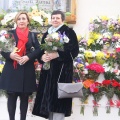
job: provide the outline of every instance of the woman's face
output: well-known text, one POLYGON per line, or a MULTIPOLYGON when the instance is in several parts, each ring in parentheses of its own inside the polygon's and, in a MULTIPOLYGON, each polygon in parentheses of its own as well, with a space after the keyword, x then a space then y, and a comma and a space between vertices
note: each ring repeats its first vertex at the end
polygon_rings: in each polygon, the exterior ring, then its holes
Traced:
POLYGON ((63 24, 62 17, 61 19, 61 14, 55 14, 57 15, 52 15, 51 20, 52 26, 54 27, 58 27, 63 24))
POLYGON ((19 28, 24 30, 27 26, 29 24, 26 14, 21 14, 18 18, 16 23, 19 28))

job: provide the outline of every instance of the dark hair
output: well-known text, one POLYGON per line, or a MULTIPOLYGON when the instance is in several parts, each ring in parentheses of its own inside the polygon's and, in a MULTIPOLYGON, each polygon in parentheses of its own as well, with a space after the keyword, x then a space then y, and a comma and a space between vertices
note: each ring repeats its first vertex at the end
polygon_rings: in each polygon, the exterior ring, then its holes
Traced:
POLYGON ((61 16, 62 21, 66 20, 65 19, 65 15, 62 11, 58 10, 56 10, 52 12, 51 17, 52 19, 52 15, 60 14, 61 16))

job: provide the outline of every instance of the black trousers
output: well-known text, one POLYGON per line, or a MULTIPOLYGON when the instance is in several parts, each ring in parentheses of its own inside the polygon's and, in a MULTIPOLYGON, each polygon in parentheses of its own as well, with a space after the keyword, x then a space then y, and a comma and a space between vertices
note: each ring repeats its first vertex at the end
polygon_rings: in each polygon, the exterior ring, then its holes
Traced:
POLYGON ((9 116, 10 120, 15 120, 16 105, 17 99, 19 95, 20 98, 20 120, 26 120, 26 116, 28 107, 28 102, 29 94, 23 93, 8 93, 8 100, 7 104, 9 116))

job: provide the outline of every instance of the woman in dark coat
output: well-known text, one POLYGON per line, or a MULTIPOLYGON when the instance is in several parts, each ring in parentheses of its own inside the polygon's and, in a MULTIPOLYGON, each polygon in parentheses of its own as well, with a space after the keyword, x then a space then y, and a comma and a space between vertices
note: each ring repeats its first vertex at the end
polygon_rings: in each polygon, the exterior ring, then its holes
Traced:
POLYGON ((63 24, 63 22, 65 18, 64 14, 60 11, 54 11, 51 16, 52 25, 44 35, 42 39, 42 43, 46 42, 44 40, 48 34, 50 34, 54 32, 58 32, 62 34, 62 36, 65 32, 65 35, 69 38, 69 42, 64 44, 64 51, 57 50, 57 52, 52 53, 48 53, 46 54, 43 49, 40 55, 40 62, 42 63, 50 61, 50 68, 51 69, 47 70, 42 69, 40 75, 40 80, 36 98, 33 110, 33 114, 39 116, 46 118, 49 118, 49 120, 64 120, 64 117, 70 116, 71 115, 72 103, 72 99, 70 98, 62 99, 58 99, 57 87, 57 83, 60 72, 61 69, 63 64, 64 64, 62 72, 59 81, 62 82, 71 83, 73 79, 73 61, 72 57, 75 58, 78 54, 79 50, 77 38, 75 32, 67 26, 63 24))
POLYGON ((29 31, 28 27, 27 27, 30 21, 29 22, 29 18, 26 12, 19 12, 16 16, 15 21, 17 25, 17 28, 14 30, 9 31, 14 37, 15 42, 18 49, 18 52, 6 52, 2 51, 1 53, 2 55, 6 60, 5 67, 4 65, 3 71, 1 75, 0 85, 0 89, 6 90, 8 94, 8 109, 10 120, 15 120, 15 116, 16 102, 19 95, 20 97, 20 103, 21 119, 19 120, 26 120, 26 116, 28 105, 28 101, 29 95, 36 91, 36 80, 35 71, 34 62, 40 52, 40 45, 37 39, 37 38, 36 34, 29 31), (34 47, 34 51, 33 49, 34 47))

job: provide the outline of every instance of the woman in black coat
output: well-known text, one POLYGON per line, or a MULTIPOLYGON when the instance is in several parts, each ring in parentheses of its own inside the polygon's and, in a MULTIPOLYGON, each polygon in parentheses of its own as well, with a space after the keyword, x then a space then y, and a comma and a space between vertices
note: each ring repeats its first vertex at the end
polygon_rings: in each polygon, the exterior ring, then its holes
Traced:
POLYGON ((75 58, 78 54, 79 50, 77 38, 75 32, 67 26, 63 24, 63 22, 65 18, 64 14, 60 11, 54 11, 51 16, 52 25, 44 35, 42 39, 42 43, 45 43, 44 39, 45 39, 47 35, 52 33, 54 32, 58 32, 62 34, 62 36, 65 32, 65 35, 69 38, 69 42, 64 44, 64 51, 58 50, 56 51, 58 52, 48 53, 46 54, 44 50, 41 52, 40 57, 40 62, 42 63, 50 61, 50 68, 51 69, 47 70, 42 69, 40 75, 40 81, 34 106, 33 110, 33 114, 39 116, 46 118, 49 118, 49 120, 64 120, 64 117, 70 116, 71 115, 72 103, 72 98, 58 99, 57 87, 57 83, 60 72, 61 69, 63 64, 64 64, 62 72, 60 78, 59 82, 62 82, 71 83, 73 79, 73 61, 72 57, 75 58))
POLYGON ((28 105, 28 101, 29 95, 36 91, 36 80, 35 71, 34 62, 40 52, 40 45, 37 39, 37 38, 36 34, 29 31, 28 27, 27 27, 30 21, 29 22, 29 18, 26 12, 19 12, 16 16, 15 21, 17 25, 17 28, 14 30, 8 31, 13 35, 14 41, 15 39, 16 46, 18 49, 18 53, 17 51, 13 52, 6 52, 2 51, 1 53, 2 55, 6 60, 5 67, 4 65, 3 71, 1 75, 0 85, 0 89, 6 90, 8 94, 8 109, 10 120, 15 120, 15 113, 17 97, 20 96, 20 103, 21 119, 19 120, 26 120, 26 116, 28 105), (34 47, 34 51, 33 49, 34 47))

